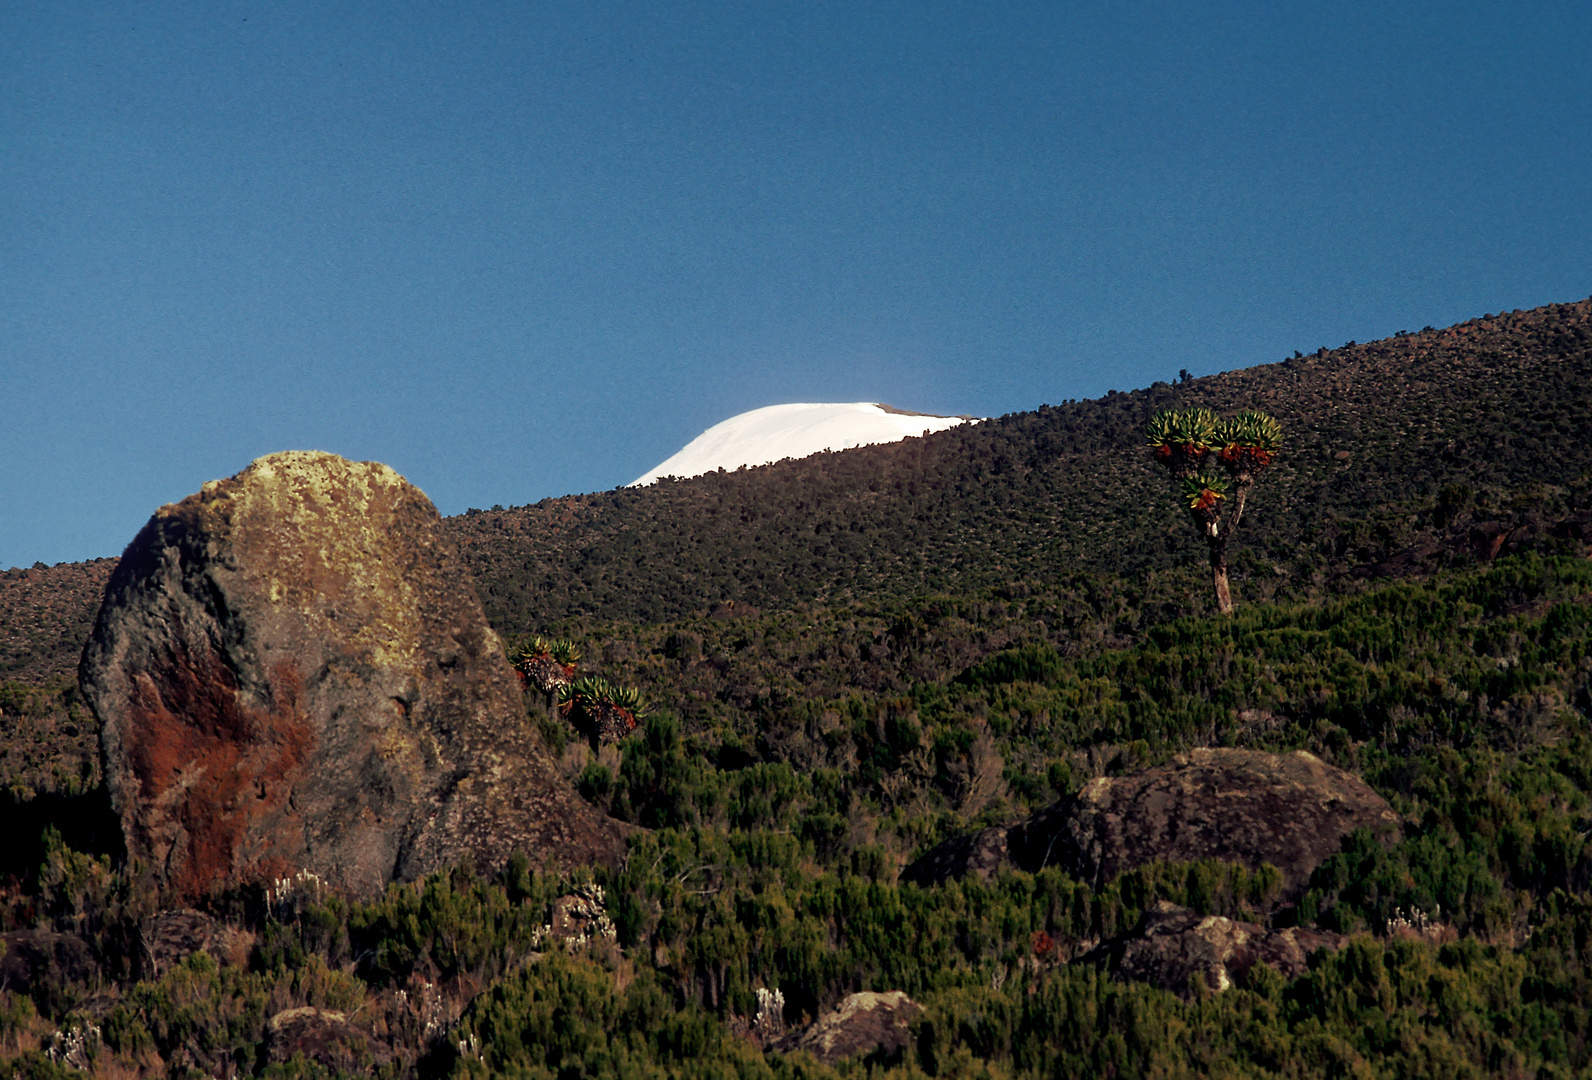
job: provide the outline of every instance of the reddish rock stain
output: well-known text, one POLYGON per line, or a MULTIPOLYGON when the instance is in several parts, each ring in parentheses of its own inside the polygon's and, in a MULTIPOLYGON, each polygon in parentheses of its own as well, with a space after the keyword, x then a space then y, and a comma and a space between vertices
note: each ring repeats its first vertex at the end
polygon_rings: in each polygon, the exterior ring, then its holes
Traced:
POLYGON ((180 640, 171 662, 135 676, 128 745, 141 785, 140 825, 150 836, 160 835, 171 821, 181 825, 180 848, 167 854, 171 890, 188 901, 205 897, 219 885, 237 883, 239 870, 248 867, 251 878, 263 879, 291 871, 298 845, 283 819, 289 816, 288 797, 315 740, 300 706, 302 679, 291 660, 276 664, 272 672, 270 708, 252 710, 239 703, 234 675, 208 643, 196 649, 180 640), (247 837, 266 834, 265 851, 241 852, 247 837))

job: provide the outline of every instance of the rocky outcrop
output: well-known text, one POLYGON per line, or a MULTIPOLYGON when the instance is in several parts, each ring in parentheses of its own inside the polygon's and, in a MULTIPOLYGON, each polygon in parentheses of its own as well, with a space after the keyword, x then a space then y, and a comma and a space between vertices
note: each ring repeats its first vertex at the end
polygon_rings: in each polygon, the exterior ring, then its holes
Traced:
POLYGON ((1256 963, 1265 963, 1289 981, 1306 971, 1308 955, 1321 948, 1340 948, 1347 939, 1329 932, 1299 928, 1272 930, 1260 925, 1214 915, 1201 915, 1161 900, 1147 913, 1137 932, 1101 948, 1099 955, 1120 978, 1149 983, 1186 997, 1202 989, 1219 992, 1242 980, 1256 963))
POLYGON ((1401 827, 1392 807, 1361 780, 1301 750, 1287 755, 1235 749, 1198 749, 1176 757, 1169 764, 1122 777, 1099 777, 1089 782, 1077 795, 1004 830, 989 829, 939 845, 904 870, 901 878, 927 884, 972 872, 986 877, 1004 860, 1030 872, 1054 865, 1097 887, 1131 868, 1155 860, 1175 862, 1215 859, 1256 867, 1267 862, 1282 872, 1281 900, 1292 899, 1302 892, 1316 866, 1339 850, 1346 834, 1363 827, 1394 837, 1401 827))
POLYGON ((265 1044, 267 1063, 274 1065, 286 1064, 299 1057, 335 1071, 354 1074, 374 1072, 376 1068, 389 1063, 393 1056, 388 1050, 373 1043, 367 1034, 349 1022, 347 1015, 341 1012, 310 1007, 297 1007, 279 1012, 269 1019, 265 1044))
POLYGON ((1094 778, 1072 799, 1038 815, 1011 832, 1009 841, 1014 861, 1028 870, 1058 863, 1075 876, 1096 886, 1150 860, 1178 862, 1214 859, 1256 867, 1267 862, 1282 872, 1284 898, 1301 894, 1316 866, 1338 851, 1346 834, 1363 827, 1396 836, 1400 821, 1390 805, 1359 778, 1328 765, 1306 751, 1278 754, 1236 749, 1199 749, 1177 756, 1171 763, 1128 776, 1094 778))
POLYGON ((806 1051, 823 1064, 833 1064, 844 1058, 877 1052, 889 1055, 897 1054, 908 1045, 910 1021, 923 1011, 921 1006, 899 990, 885 993, 865 992, 855 993, 845 998, 836 1010, 825 1014, 809 1027, 782 1040, 776 1047, 783 1052, 806 1051))
POLYGON ((255 935, 192 909, 177 909, 158 912, 142 921, 140 928, 140 969, 143 978, 156 979, 194 953, 204 951, 221 964, 246 965, 255 935))
POLYGON ((387 466, 293 451, 261 458, 243 472, 158 511, 126 550, 109 585, 80 667, 81 688, 100 720, 105 779, 132 855, 179 901, 245 881, 275 881, 306 871, 339 891, 370 896, 392 881, 414 879, 467 855, 489 868, 516 851, 569 863, 613 860, 622 852, 624 827, 591 809, 560 777, 525 718, 520 688, 430 500, 387 466))

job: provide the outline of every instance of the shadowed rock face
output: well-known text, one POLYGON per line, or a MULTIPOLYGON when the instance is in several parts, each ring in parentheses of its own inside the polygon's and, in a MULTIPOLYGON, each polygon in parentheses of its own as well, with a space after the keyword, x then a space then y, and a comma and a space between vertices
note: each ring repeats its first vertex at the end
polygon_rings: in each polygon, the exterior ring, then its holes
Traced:
POLYGON ((1171 763, 1128 776, 1096 778, 1075 796, 1011 829, 1009 844, 1013 861, 1027 870, 1058 864, 1080 879, 1098 885, 1153 859, 1178 862, 1213 858, 1254 867, 1267 862, 1282 872, 1284 899, 1301 894, 1316 866, 1340 849, 1344 836, 1361 827, 1396 836, 1400 822, 1389 804, 1359 778, 1328 765, 1303 750, 1286 755, 1235 749, 1199 749, 1177 756, 1171 763))
POLYGON ((341 891, 370 896, 392 880, 414 879, 468 854, 487 867, 522 849, 536 861, 610 861, 622 853, 624 826, 596 812, 562 782, 525 719, 519 686, 430 500, 388 467, 318 453, 290 452, 261 458, 245 470, 155 514, 127 549, 111 581, 80 667, 81 687, 99 718, 106 780, 132 856, 143 861, 171 894, 192 900, 222 886, 310 871, 341 891))
POLYGON ((1203 916, 1161 900, 1147 914, 1136 932, 1101 948, 1101 956, 1119 978, 1151 983, 1187 998, 1196 984, 1212 991, 1224 991, 1257 963, 1266 963, 1289 981, 1306 972, 1309 954, 1321 948, 1340 949, 1347 939, 1331 932, 1297 928, 1276 930, 1215 915, 1203 916))
POLYGON ((1174 758, 1169 764, 1128 776, 1095 778, 1075 796, 1016 824, 946 841, 903 870, 902 880, 927 885, 972 873, 985 878, 1007 862, 1032 872, 1054 865, 1097 887, 1125 871, 1153 860, 1176 862, 1217 859, 1256 868, 1267 862, 1282 872, 1281 901, 1293 900, 1304 890, 1315 867, 1339 850, 1345 835, 1362 826, 1389 837, 1399 833, 1399 820, 1389 804, 1359 778, 1328 765, 1306 752, 1279 754, 1233 749, 1198 749, 1174 758))
POLYGON ((971 875, 981 880, 988 880, 1002 866, 1010 864, 1008 827, 995 826, 961 837, 954 837, 936 846, 902 871, 899 880, 929 886, 949 879, 960 879, 971 875))

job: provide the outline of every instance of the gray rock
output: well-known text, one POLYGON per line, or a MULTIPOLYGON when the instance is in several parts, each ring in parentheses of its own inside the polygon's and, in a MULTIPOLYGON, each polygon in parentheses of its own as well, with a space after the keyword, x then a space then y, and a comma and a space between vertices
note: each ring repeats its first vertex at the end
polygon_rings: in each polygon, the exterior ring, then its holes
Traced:
POLYGON ((1009 844, 1014 862, 1028 870, 1059 864, 1075 876, 1097 886, 1138 865, 1157 859, 1176 862, 1216 859, 1254 867, 1267 862, 1282 872, 1284 900, 1301 894, 1315 868, 1340 848, 1345 835, 1363 826, 1390 837, 1399 834, 1400 822, 1390 805, 1359 778, 1328 765, 1303 750, 1286 755, 1235 749, 1199 749, 1177 756, 1171 763, 1128 776, 1095 778, 1075 796, 1010 830, 1009 844))
POLYGON ((144 979, 156 979, 195 952, 205 951, 220 964, 245 965, 254 940, 253 934, 192 909, 176 909, 158 912, 143 920, 140 926, 140 968, 144 979))
POLYGON ((1272 930, 1260 925, 1213 915, 1203 916, 1161 900, 1146 915, 1137 931, 1098 950, 1118 977, 1152 984, 1186 997, 1203 989, 1220 993, 1245 977, 1256 963, 1266 963, 1289 981, 1305 972, 1309 954, 1321 948, 1339 949, 1347 939, 1329 932, 1297 928, 1272 930))
POLYGON ((843 1000, 837 1010, 825 1014, 809 1027, 780 1041, 776 1048, 783 1052, 806 1051, 823 1064, 832 1064, 844 1058, 879 1051, 888 1055, 898 1053, 908 1044, 910 1021, 924 1010, 900 990, 882 993, 866 992, 854 993, 843 1000))
POLYGON ((1283 873, 1280 902, 1297 898, 1320 863, 1339 850, 1346 834, 1364 826, 1388 838, 1397 837, 1401 823, 1390 805, 1359 778, 1328 765, 1305 751, 1283 754, 1233 749, 1198 749, 1175 757, 1171 763, 1127 776, 1094 778, 1076 795, 1015 824, 948 840, 903 870, 902 880, 927 884, 972 874, 986 878, 1005 863, 1033 872, 1057 865, 1096 888, 1133 867, 1155 860, 1175 862, 1217 859, 1256 868, 1267 862, 1283 873))
POLYGON ((194 953, 202 951, 217 955, 216 946, 223 929, 219 921, 208 915, 192 909, 177 909, 158 912, 140 924, 140 938, 143 951, 142 958, 145 977, 153 979, 194 953))
POLYGON ((265 1047, 268 1064, 284 1064, 298 1056, 330 1069, 350 1073, 368 1073, 393 1059, 390 1051, 373 1043, 367 1034, 351 1024, 345 1013, 309 1007, 297 1007, 279 1012, 269 1019, 265 1047))
POLYGON ((80 683, 100 722, 106 781, 130 851, 179 902, 246 881, 270 882, 308 872, 339 892, 373 896, 391 880, 412 880, 468 855, 489 869, 516 851, 565 863, 613 861, 622 853, 626 827, 593 810, 562 780, 525 717, 520 685, 484 618, 478 597, 429 500, 390 468, 320 453, 290 452, 261 458, 245 470, 155 514, 128 548, 111 580, 80 667, 80 683))

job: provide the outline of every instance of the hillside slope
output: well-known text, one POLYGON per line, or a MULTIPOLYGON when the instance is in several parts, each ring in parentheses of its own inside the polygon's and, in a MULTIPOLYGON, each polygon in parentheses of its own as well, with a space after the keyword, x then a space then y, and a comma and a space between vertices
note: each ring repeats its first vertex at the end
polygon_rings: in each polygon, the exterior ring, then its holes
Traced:
MULTIPOLYGON (((807 602, 883 601, 933 593, 965 594, 1020 583, 1052 588, 1077 574, 1181 571, 1178 597, 1200 606, 1199 552, 1168 485, 1141 449, 1143 424, 1155 409, 1202 404, 1222 411, 1255 405, 1276 414, 1286 429, 1284 452, 1252 500, 1234 558, 1238 601, 1315 589, 1326 572, 1340 572, 1506 550, 1511 531, 1546 534, 1567 516, 1592 510, 1592 299, 1493 316, 1180 383, 1053 405, 919 438, 683 481, 559 498, 508 510, 474 511, 448 520, 495 626, 514 635, 579 617, 656 622, 705 612, 727 602, 771 609, 807 602)), ((0 574, 0 676, 35 681, 72 675, 81 628, 91 623, 111 561, 0 574)))
POLYGON ((326 896, 312 875, 163 912, 125 853, 98 770, 92 721, 65 676, 74 616, 111 560, 7 574, 22 659, 61 676, 50 688, 0 683, 0 931, 5 943, 0 1071, 55 1077, 76 1057, 112 1074, 377 1071, 392 1078, 544 1073, 549 1062, 592 1076, 1054 1076, 1581 1076, 1592 1061, 1592 561, 1511 549, 1587 554, 1588 305, 1580 303, 1089 403, 1063 405, 896 447, 453 519, 506 632, 550 624, 581 648, 580 671, 641 689, 655 708, 617 744, 580 730, 533 692, 524 714, 587 802, 638 827, 622 867, 548 872, 521 858, 490 879, 467 863, 364 903, 326 896), (1350 833, 1295 892, 1251 851, 1191 857, 1166 844, 1111 881, 1056 863, 975 864, 901 881, 901 870, 933 849, 986 852, 1067 809, 1098 778, 1129 776, 1194 746, 1309 754, 1361 778, 1398 816, 1397 830, 1350 833), (1140 444, 1143 416, 1161 403, 1239 405, 1259 400, 1291 425, 1287 458, 1258 494, 1236 616, 1208 617, 1198 548, 1140 444), (781 1056, 773 1037, 840 1007, 859 986, 904 992, 925 1010, 897 1053, 883 1047, 836 1069, 781 1056), (1203 966, 1198 944, 1160 931, 1186 925, 1306 943, 1288 960, 1151 971, 1141 964, 1152 918, 1165 947, 1203 966))
POLYGON ((495 625, 522 630, 574 615, 656 621, 732 602, 762 607, 977 591, 1018 581, 1057 583, 1080 571, 1133 575, 1196 564, 1201 557, 1168 485, 1141 448, 1144 424, 1154 410, 1200 404, 1224 411, 1254 405, 1276 414, 1286 429, 1284 452, 1253 498, 1237 554, 1240 597, 1245 571, 1307 584, 1323 568, 1376 562, 1424 538, 1437 549, 1436 529, 1530 509, 1550 521, 1581 507, 1592 462, 1592 300, 1491 317, 1195 380, 1052 406, 898 443, 650 487, 555 499, 512 510, 470 513, 452 521, 495 625))

